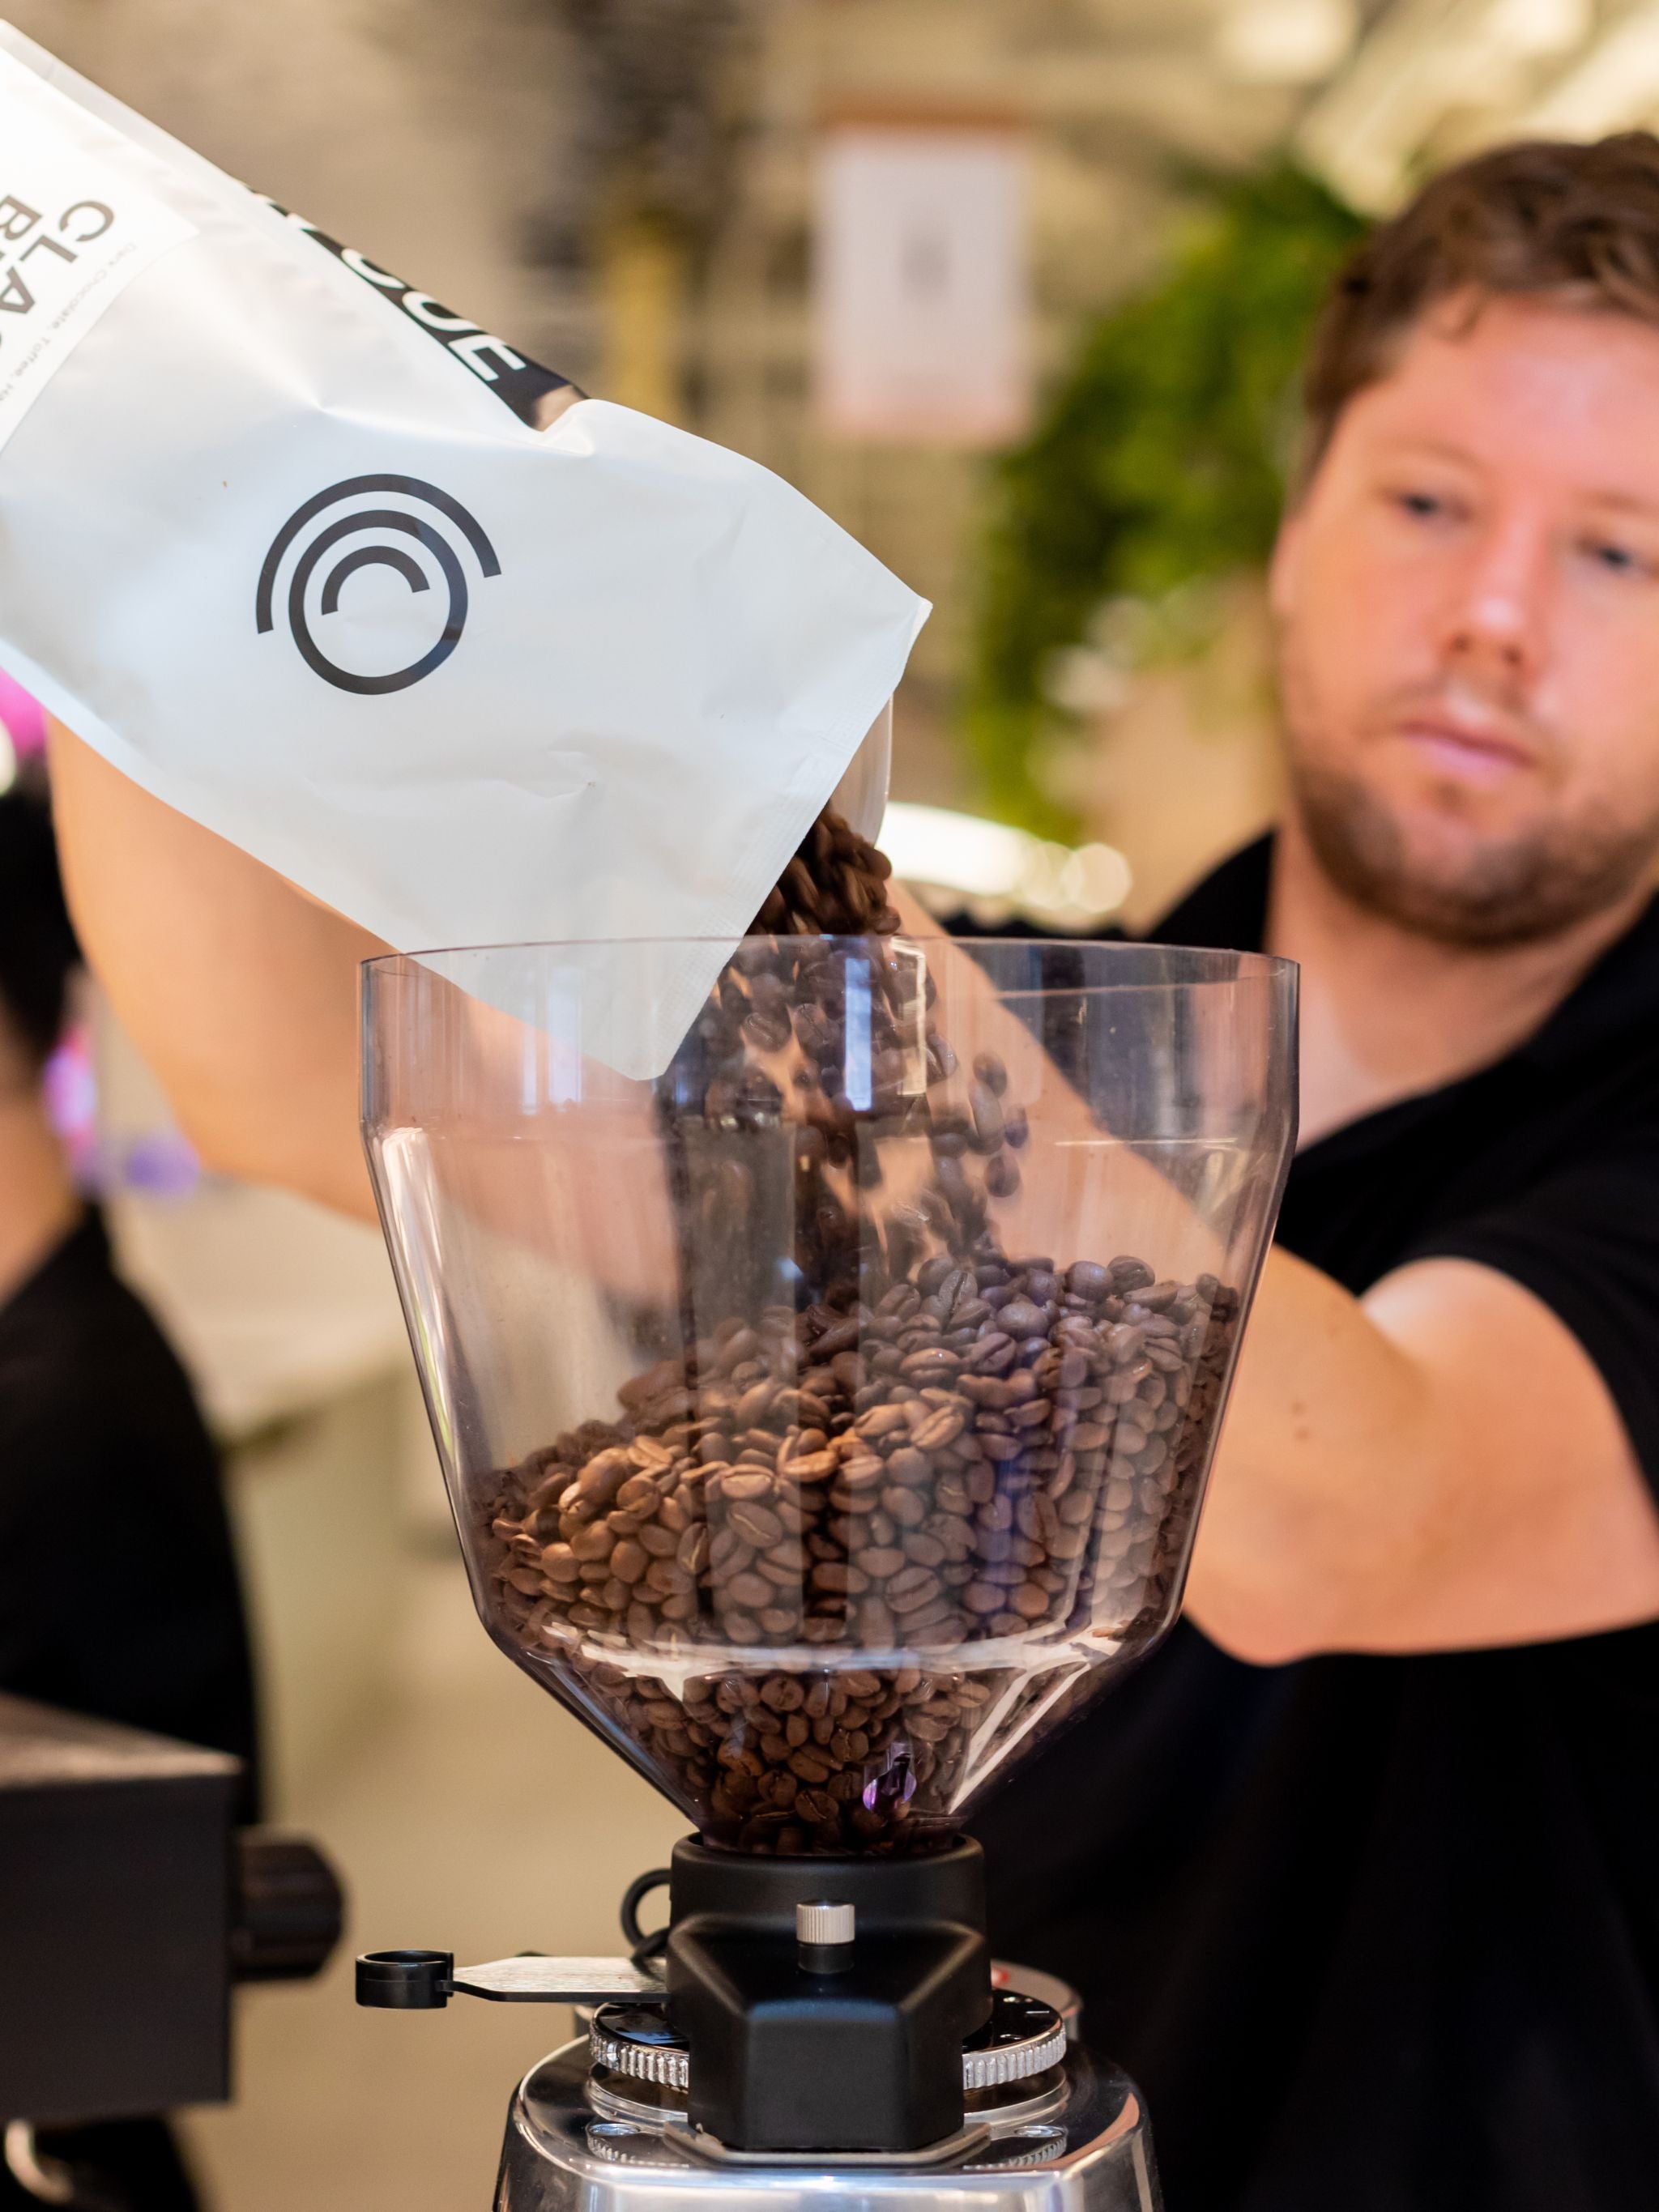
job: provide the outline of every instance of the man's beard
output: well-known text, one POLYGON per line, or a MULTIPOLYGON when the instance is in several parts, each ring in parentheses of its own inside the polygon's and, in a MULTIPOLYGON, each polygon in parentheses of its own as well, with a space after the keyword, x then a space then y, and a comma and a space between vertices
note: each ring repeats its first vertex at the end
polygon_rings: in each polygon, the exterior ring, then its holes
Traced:
POLYGON ((1652 875, 1659 844, 1659 820, 1633 829, 1606 817, 1551 824, 1474 847, 1460 867, 1437 870, 1413 860, 1399 822, 1357 779, 1291 760, 1290 772, 1292 796, 1310 848, 1327 878, 1356 906, 1416 935, 1449 945, 1494 951, 1547 939, 1620 904, 1652 875))

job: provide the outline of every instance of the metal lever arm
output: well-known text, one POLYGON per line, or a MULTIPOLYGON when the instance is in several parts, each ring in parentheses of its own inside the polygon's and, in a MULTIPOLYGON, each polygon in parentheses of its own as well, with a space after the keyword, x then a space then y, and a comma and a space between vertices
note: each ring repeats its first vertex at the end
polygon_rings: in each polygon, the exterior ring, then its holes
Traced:
POLYGON ((356 1999, 359 2004, 386 2008, 426 2009, 444 2008, 452 1996, 470 1996, 497 2002, 595 2005, 613 2001, 650 2005, 665 2001, 662 1982, 624 1958, 523 1955, 457 1968, 453 1953, 408 1950, 362 1954, 356 1961, 356 1999))

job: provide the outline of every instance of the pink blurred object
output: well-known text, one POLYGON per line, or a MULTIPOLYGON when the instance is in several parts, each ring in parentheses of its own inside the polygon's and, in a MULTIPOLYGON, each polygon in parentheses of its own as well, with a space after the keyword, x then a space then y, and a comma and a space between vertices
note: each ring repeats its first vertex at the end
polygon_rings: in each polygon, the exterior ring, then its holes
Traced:
POLYGON ((97 1091, 91 1031, 84 1021, 70 1023, 45 1067, 43 1084, 48 1114, 66 1152, 75 1182, 85 1192, 94 1192, 100 1184, 97 1091))
POLYGON ((10 676, 0 669, 0 722, 3 722, 15 755, 20 760, 45 751, 46 739, 45 712, 40 702, 10 676))
POLYGON ((110 1140, 100 1129, 96 1067, 91 1028, 83 1021, 72 1021, 47 1063, 42 1082, 49 1115, 64 1146, 76 1187, 88 1197, 104 1200, 125 1189, 168 1200, 188 1198, 203 1181, 199 1162, 186 1139, 174 1129, 161 1128, 123 1140, 110 1140))

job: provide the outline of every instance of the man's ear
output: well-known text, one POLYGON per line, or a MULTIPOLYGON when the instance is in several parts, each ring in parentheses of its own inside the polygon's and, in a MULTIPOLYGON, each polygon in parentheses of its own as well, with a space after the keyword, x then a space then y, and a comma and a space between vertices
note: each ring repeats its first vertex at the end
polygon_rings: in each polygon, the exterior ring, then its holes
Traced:
POLYGON ((1298 595, 1305 530, 1304 511, 1300 501, 1286 507, 1279 528, 1268 571, 1269 602, 1273 617, 1281 623, 1289 619, 1298 595))

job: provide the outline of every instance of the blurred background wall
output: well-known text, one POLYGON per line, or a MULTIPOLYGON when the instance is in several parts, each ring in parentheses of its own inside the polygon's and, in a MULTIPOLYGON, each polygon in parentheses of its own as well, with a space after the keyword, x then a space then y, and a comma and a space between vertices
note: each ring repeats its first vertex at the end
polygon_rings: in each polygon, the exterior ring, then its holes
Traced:
MULTIPOLYGON (((1443 159, 1523 131, 1585 137, 1659 118, 1658 0, 11 0, 19 26, 217 162, 580 382, 742 449, 790 477, 937 605, 900 697, 889 850, 944 903, 1027 911, 1059 926, 1147 920, 1210 860, 1268 819, 1277 785, 1261 572, 1294 444, 1296 361, 1318 290, 1364 224, 1443 159)), ((227 1443, 264 1660, 276 1808, 326 1838, 353 1885, 349 1947, 428 1942, 469 1953, 612 1948, 615 1893, 667 1848, 677 1818, 499 1658, 471 1620, 379 1237, 294 1200, 201 1178, 142 1067, 93 1002, 60 1080, 91 1171, 108 1192, 123 1261, 165 1314, 227 1443)), ((460 2008, 441 2021, 355 2013, 343 1966, 317 1988, 258 1992, 243 2006, 242 2101, 192 2123, 195 2148, 225 2212, 482 2205, 510 2081, 562 2027, 520 2008, 460 2008)))

